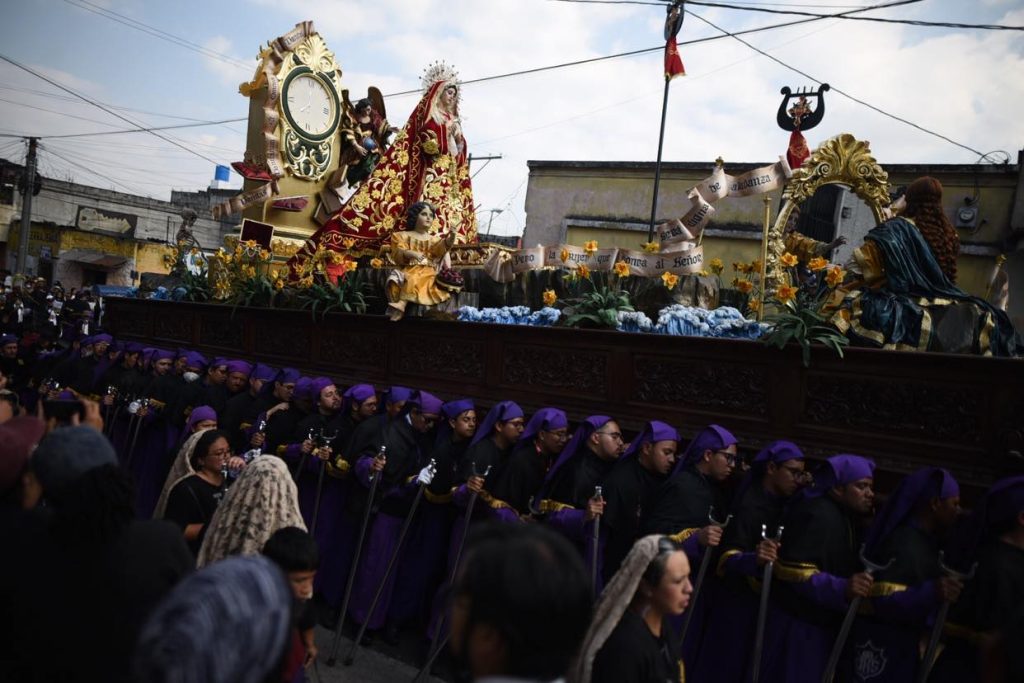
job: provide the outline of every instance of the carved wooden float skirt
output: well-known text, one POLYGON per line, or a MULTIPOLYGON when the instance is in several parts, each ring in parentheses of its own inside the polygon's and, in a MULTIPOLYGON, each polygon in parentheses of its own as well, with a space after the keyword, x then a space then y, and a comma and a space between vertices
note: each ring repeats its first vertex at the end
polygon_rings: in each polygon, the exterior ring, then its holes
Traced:
POLYGON ((851 349, 842 360, 825 348, 813 350, 810 368, 802 367, 799 349, 773 350, 758 342, 570 329, 512 326, 414 319, 393 323, 380 316, 335 314, 315 323, 306 311, 240 308, 217 305, 109 298, 106 302, 106 326, 118 338, 160 346, 193 348, 208 354, 243 358, 330 376, 343 385, 358 382, 424 388, 446 398, 473 397, 485 408, 502 399, 517 400, 528 411, 547 405, 562 407, 575 421, 591 414, 613 414, 627 430, 636 430, 649 418, 671 422, 690 437, 709 422, 722 423, 739 437, 744 448, 755 449, 774 439, 792 439, 814 457, 851 452, 874 457, 880 469, 880 489, 889 489, 895 477, 924 465, 947 466, 963 485, 967 499, 1000 476, 1024 471, 1024 361, 928 353, 851 349))

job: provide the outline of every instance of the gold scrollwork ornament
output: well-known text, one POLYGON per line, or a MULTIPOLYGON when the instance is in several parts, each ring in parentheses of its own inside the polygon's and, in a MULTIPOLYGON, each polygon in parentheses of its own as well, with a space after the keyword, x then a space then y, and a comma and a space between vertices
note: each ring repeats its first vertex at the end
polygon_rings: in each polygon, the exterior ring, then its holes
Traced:
POLYGON ((780 259, 785 251, 785 229, 793 209, 812 196, 820 187, 830 184, 840 184, 846 186, 869 206, 877 223, 884 221, 883 208, 890 204, 888 176, 872 155, 868 141, 858 140, 850 133, 842 133, 822 143, 801 168, 796 169, 784 188, 783 197, 785 202, 767 236, 766 267, 768 290, 787 279, 780 259))
POLYGON ((321 180, 326 174, 330 166, 331 158, 331 139, 318 144, 305 141, 288 127, 285 132, 284 145, 287 162, 293 171, 294 176, 310 180, 315 182, 321 180))

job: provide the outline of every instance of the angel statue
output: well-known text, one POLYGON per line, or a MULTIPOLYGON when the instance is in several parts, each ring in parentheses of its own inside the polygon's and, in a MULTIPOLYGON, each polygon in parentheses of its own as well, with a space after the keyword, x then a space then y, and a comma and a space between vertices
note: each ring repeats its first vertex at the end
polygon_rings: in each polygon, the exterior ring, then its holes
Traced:
POLYGON ((434 208, 435 216, 429 229, 430 234, 451 235, 452 244, 476 243, 477 228, 469 169, 467 143, 463 133, 459 109, 461 88, 456 72, 446 63, 434 63, 425 70, 422 80, 423 95, 404 126, 384 152, 370 174, 332 217, 311 237, 290 262, 291 273, 297 272, 299 262, 312 256, 318 247, 358 254, 375 254, 390 246, 393 232, 404 230, 408 209, 417 202, 428 201, 434 208))
POLYGON ((387 122, 383 97, 377 87, 370 87, 366 98, 358 100, 354 105, 350 103, 347 89, 341 92, 345 104, 346 120, 340 132, 342 139, 342 152, 340 164, 344 169, 344 176, 349 187, 354 187, 370 175, 389 144, 390 137, 399 131, 387 122))

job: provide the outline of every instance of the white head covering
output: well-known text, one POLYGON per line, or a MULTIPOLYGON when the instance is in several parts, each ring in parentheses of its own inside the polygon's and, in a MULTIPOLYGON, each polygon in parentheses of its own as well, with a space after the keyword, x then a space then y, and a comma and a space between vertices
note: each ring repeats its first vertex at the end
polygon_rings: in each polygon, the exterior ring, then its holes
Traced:
POLYGON ((651 562, 658 554, 659 535, 649 535, 636 541, 623 563, 610 582, 606 585, 594 610, 594 615, 580 651, 579 659, 573 667, 569 679, 572 683, 591 683, 592 668, 595 657, 615 629, 633 599, 641 579, 651 562))
POLYGON ((191 458, 196 445, 202 434, 208 430, 203 429, 196 432, 189 437, 180 448, 166 480, 154 511, 154 519, 162 519, 165 513, 167 501, 171 490, 184 479, 196 473, 191 464, 191 458))
POLYGON ((197 566, 202 567, 232 555, 254 555, 260 553, 264 544, 274 532, 285 527, 294 526, 306 530, 306 526, 299 511, 296 486, 284 461, 274 455, 263 455, 250 462, 227 492, 214 514, 197 559, 197 566))

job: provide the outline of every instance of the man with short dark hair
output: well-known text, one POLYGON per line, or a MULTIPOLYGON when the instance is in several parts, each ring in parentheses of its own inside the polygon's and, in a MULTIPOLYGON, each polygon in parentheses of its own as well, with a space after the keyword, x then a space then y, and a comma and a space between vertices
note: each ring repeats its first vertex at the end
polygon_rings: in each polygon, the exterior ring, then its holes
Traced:
POLYGON ((844 614, 853 598, 868 596, 873 580, 858 557, 865 520, 871 515, 874 501, 873 484, 874 462, 858 455, 838 455, 830 458, 815 476, 815 484, 790 505, 783 520, 784 528, 780 556, 774 570, 773 601, 767 620, 761 680, 770 683, 817 683, 821 680, 844 614))
POLYGON ((579 648, 590 621, 591 603, 589 579, 579 555, 569 542, 555 532, 540 525, 513 525, 490 522, 478 525, 467 541, 466 556, 454 585, 451 615, 451 648, 457 663, 477 682, 500 676, 502 681, 553 681, 563 677, 579 648))

